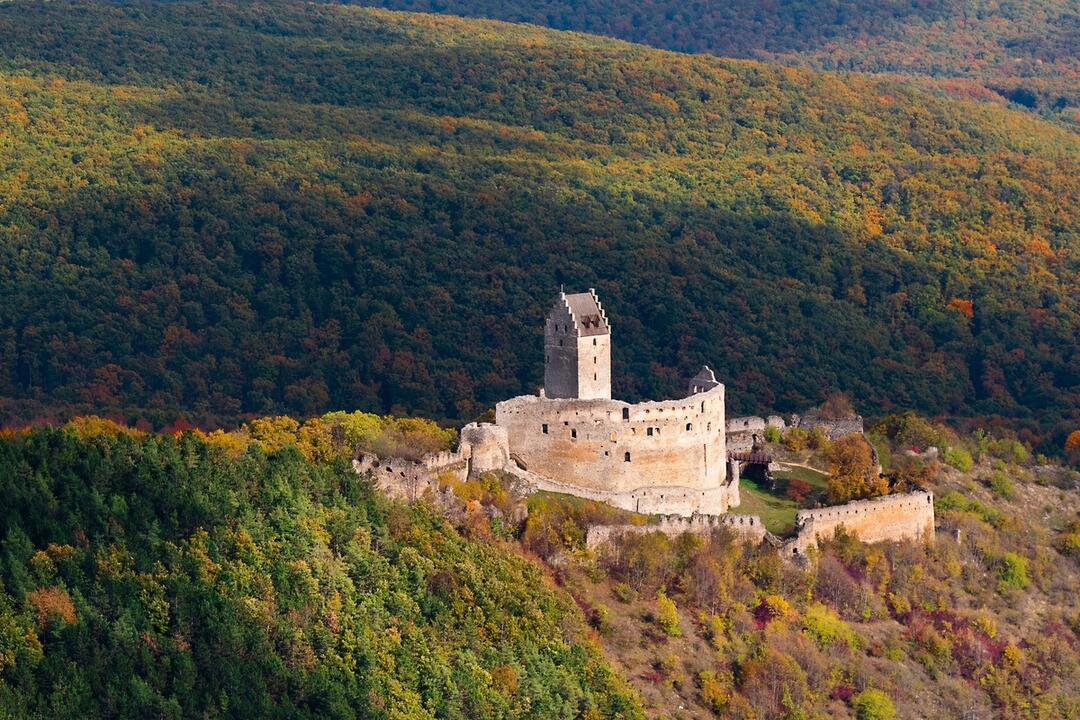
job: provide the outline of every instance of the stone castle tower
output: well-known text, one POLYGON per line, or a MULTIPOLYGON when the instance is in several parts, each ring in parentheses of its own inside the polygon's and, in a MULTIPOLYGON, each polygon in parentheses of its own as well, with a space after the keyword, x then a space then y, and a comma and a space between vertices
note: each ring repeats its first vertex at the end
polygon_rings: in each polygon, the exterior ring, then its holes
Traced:
POLYGON ((546 321, 544 347, 545 355, 544 394, 549 399, 611 399, 610 328, 607 317, 593 288, 589 292, 570 294, 560 292, 546 321))

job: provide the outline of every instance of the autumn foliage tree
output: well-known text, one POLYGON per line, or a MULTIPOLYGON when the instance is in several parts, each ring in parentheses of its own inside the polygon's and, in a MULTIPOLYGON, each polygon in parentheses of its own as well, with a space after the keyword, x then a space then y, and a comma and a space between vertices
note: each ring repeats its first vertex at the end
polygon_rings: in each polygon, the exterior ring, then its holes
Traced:
POLYGON ((851 500, 869 498, 888 493, 888 483, 876 473, 872 450, 869 444, 861 434, 850 434, 834 442, 828 451, 829 469, 830 476, 827 483, 827 496, 830 503, 844 503, 851 500))
POLYGON ((1080 463, 1080 428, 1069 434, 1064 444, 1064 450, 1070 462, 1075 463, 1080 463))

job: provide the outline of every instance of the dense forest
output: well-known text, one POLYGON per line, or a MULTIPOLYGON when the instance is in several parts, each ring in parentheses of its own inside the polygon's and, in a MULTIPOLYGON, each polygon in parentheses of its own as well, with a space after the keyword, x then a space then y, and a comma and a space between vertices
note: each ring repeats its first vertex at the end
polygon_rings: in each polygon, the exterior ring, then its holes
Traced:
POLYGON ((1000 106, 939 98, 908 82, 686 55, 533 27, 338 6, 243 3, 82 3, 17 1, 0 8, 0 368, 0 416, 11 422, 94 410, 146 427, 232 424, 253 413, 310 416, 335 406, 457 420, 473 418, 501 398, 536 389, 541 377, 541 321, 558 287, 598 289, 613 324, 615 392, 628 399, 677 395, 687 374, 709 362, 728 386, 730 411, 803 410, 836 388, 850 393, 864 413, 911 407, 933 414, 1005 419, 1038 447, 1059 452, 1080 408, 1080 137, 1066 128, 1000 106))
POLYGON ((908 74, 964 80, 939 86, 948 93, 1002 99, 1080 124, 1080 4, 1075 0, 835 0, 767 0, 698 2, 618 0, 551 0, 520 2, 497 0, 358 0, 357 4, 405 10, 492 18, 606 35, 678 51, 760 59, 829 70, 908 74))
POLYGON ((293 443, 268 452, 266 443, 255 439, 236 453, 196 435, 150 436, 91 419, 60 429, 7 432, 0 440, 0 662, 0 716, 7 718, 503 718, 642 718, 637 698, 605 662, 570 597, 552 587, 537 567, 494 543, 463 538, 429 507, 392 504, 349 468, 346 456, 309 461, 293 443))

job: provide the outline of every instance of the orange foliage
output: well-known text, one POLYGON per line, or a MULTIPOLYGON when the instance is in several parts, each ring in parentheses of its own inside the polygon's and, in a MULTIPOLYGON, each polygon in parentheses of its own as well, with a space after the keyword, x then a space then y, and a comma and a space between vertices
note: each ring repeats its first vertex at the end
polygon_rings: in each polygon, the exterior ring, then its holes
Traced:
POLYGON ((973 317, 973 302, 968 299, 954 298, 948 302, 947 307, 954 310, 957 310, 970 319, 973 317))
POLYGON ((1064 449, 1067 455, 1071 457, 1075 456, 1080 457, 1080 429, 1071 432, 1068 436, 1064 444, 1064 449))
POLYGON ((58 616, 68 623, 73 624, 76 620, 76 612, 74 604, 67 592, 57 586, 49 588, 41 588, 27 593, 27 599, 35 609, 39 625, 44 626, 51 618, 58 616))

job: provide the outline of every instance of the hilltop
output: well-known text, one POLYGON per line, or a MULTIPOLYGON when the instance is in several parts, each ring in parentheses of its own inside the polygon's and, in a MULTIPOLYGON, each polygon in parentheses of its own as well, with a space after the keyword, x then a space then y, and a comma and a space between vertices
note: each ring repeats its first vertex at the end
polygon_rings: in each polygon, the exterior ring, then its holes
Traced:
POLYGON ((63 417, 93 409, 157 428, 183 420, 215 426, 255 413, 313 414, 336 406, 468 420, 503 398, 536 388, 541 370, 538 320, 559 283, 597 287, 622 323, 612 361, 616 395, 630 399, 676 395, 688 373, 708 361, 728 385, 731 412, 801 409, 841 388, 872 412, 911 407, 933 414, 1005 419, 1043 449, 1059 450, 1079 408, 1080 138, 1066 128, 997 106, 940 98, 908 82, 671 53, 609 40, 502 23, 332 6, 244 3, 13 3, 0 5, 3 166, 0 177, 0 412, 8 418, 63 417))
POLYGON ((567 3, 561 0, 520 3, 485 0, 359 0, 358 4, 413 11, 437 12, 531 23, 616 37, 672 50, 759 59, 826 70, 890 73, 950 79, 938 87, 949 93, 1008 101, 1074 122, 1080 121, 1080 61, 1077 50, 1080 33, 1080 5, 1074 0, 993 0, 973 4, 964 0, 875 0, 865 1, 763 0, 687 3, 664 0, 642 2, 623 0, 593 0, 587 3, 567 3))

